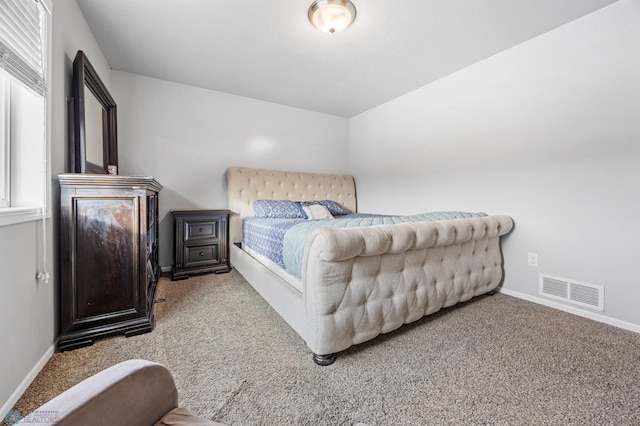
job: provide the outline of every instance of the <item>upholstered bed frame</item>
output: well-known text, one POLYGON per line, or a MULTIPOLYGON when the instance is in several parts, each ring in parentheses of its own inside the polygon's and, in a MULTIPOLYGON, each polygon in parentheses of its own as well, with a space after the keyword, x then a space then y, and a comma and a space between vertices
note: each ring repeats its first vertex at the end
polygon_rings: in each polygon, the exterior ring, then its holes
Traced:
MULTIPOLYGON (((296 289, 235 243, 231 247, 231 263, 259 293, 306 342, 317 364, 326 365, 334 361, 336 353, 417 320, 438 310, 492 291, 500 284, 503 274, 499 237, 509 232, 513 225, 511 218, 504 216, 488 216, 475 218, 336 229, 322 228, 313 232, 306 245, 302 269, 302 292, 296 289)), ((233 167, 227 170, 229 209, 233 212, 230 224, 231 242, 241 243, 241 220, 253 214, 253 201, 260 199, 312 200, 331 199, 350 212, 356 212, 356 197, 354 180, 351 176, 291 172, 233 167)))

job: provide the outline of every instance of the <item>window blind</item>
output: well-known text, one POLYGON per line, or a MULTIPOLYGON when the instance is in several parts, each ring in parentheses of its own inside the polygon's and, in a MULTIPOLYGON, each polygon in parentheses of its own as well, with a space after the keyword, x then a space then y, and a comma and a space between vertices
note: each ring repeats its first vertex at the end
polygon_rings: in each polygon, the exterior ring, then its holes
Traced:
POLYGON ((40 95, 44 96, 47 90, 45 76, 45 63, 46 55, 45 48, 46 20, 45 11, 39 2, 35 0, 0 0, 0 67, 40 95))

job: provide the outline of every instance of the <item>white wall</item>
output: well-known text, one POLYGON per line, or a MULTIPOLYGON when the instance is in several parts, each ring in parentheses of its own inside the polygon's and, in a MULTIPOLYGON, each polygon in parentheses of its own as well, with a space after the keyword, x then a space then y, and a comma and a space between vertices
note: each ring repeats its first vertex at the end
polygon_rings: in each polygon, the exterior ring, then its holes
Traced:
POLYGON ((113 95, 118 107, 119 163, 119 174, 154 176, 164 187, 160 195, 160 263, 165 269, 171 267, 173 256, 173 220, 169 211, 173 209, 195 208, 204 209, 227 209, 227 190, 224 176, 227 166, 239 166, 313 172, 346 173, 348 165, 348 119, 228 94, 117 71, 112 71, 113 95))
POLYGON ((351 119, 350 124, 350 172, 356 176, 360 211, 382 211, 390 213, 411 213, 436 210, 470 210, 512 216, 516 227, 504 241, 505 273, 504 289, 537 297, 539 272, 605 286, 605 317, 640 327, 640 285, 640 199, 640 1, 623 0, 351 119), (539 253, 539 268, 527 267, 527 252, 539 253))
POLYGON ((110 69, 90 30, 75 0, 54 0, 53 5, 51 105, 51 145, 50 149, 52 184, 52 218, 47 221, 47 244, 49 272, 52 278, 48 283, 36 282, 35 277, 37 270, 41 269, 43 240, 40 221, 0 227, 0 269, 2 276, 0 283, 0 299, 3 303, 0 312, 0 340, 2 346, 0 360, 0 419, 9 410, 53 352, 59 329, 58 290, 59 286, 58 249, 59 198, 58 173, 66 172, 68 163, 66 103, 71 93, 72 63, 78 49, 84 50, 108 87, 110 83, 110 69))

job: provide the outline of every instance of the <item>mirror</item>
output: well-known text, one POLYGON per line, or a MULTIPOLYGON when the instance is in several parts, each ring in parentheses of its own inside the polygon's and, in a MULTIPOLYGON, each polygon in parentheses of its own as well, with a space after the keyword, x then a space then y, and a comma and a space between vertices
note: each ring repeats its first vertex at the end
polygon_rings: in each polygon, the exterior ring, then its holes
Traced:
POLYGON ((71 172, 78 173, 117 174, 117 136, 116 105, 108 90, 83 52, 79 50, 73 64, 72 102, 73 109, 70 113, 70 164, 71 172))

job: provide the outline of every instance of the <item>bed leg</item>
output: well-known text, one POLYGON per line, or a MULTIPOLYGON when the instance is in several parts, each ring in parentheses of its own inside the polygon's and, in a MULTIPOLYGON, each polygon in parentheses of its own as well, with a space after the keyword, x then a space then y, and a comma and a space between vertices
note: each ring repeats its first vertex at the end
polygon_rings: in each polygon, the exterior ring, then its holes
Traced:
POLYGON ((335 360, 336 359, 336 355, 335 354, 323 355, 319 355, 314 353, 313 356, 313 361, 317 364, 321 366, 326 366, 332 364, 335 360))

